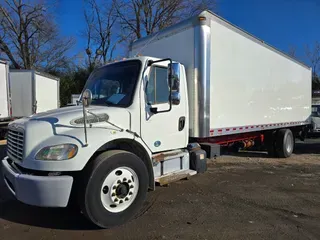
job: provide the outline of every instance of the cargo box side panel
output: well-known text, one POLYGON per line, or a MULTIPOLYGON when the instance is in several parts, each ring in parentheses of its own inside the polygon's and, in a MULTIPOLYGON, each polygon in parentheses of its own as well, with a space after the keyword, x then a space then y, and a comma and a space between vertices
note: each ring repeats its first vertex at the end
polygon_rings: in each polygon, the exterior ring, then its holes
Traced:
POLYGON ((56 79, 52 79, 45 76, 39 75, 37 72, 35 75, 35 81, 37 108, 37 113, 38 113, 58 108, 58 90, 59 83, 56 79))
POLYGON ((32 71, 10 71, 10 79, 11 95, 12 113, 13 117, 23 117, 30 116, 32 113, 33 96, 32 79, 32 71))
POLYGON ((2 119, 6 119, 10 117, 9 108, 9 99, 8 97, 9 95, 8 90, 9 92, 8 75, 8 66, 6 63, 0 62, 0 120, 2 119))
POLYGON ((296 122, 303 122, 307 120, 311 112, 311 70, 306 67, 271 49, 245 35, 240 33, 218 21, 211 20, 211 57, 210 80, 210 130, 243 126, 249 126, 265 124, 272 124, 296 122))
POLYGON ((195 89, 197 86, 197 82, 195 79, 195 70, 194 66, 195 62, 195 41, 196 27, 191 25, 186 27, 181 30, 179 28, 170 30, 168 33, 164 32, 159 38, 155 37, 153 40, 148 37, 145 41, 134 44, 131 53, 132 56, 138 53, 147 56, 159 58, 170 58, 174 61, 179 62, 185 66, 186 75, 188 88, 189 109, 190 131, 192 132, 195 126, 195 122, 198 118, 195 112, 197 108, 193 107, 198 105, 195 94, 195 89))

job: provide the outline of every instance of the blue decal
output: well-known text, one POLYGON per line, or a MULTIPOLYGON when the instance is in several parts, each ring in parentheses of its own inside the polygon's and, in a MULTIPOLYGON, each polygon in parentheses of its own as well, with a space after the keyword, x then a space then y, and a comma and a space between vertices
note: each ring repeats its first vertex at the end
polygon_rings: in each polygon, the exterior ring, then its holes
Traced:
POLYGON ((161 142, 160 141, 156 141, 154 144, 155 147, 159 147, 161 144, 161 142))

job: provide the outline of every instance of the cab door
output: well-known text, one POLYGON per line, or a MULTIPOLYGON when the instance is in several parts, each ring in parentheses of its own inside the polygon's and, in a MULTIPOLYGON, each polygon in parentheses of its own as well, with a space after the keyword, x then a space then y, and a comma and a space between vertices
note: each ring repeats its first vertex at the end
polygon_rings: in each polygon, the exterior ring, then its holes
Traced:
POLYGON ((182 68, 180 64, 175 64, 174 84, 175 86, 179 85, 179 92, 175 91, 172 96, 175 101, 171 101, 171 110, 169 100, 170 90, 168 82, 168 65, 169 61, 152 64, 145 70, 143 78, 144 85, 141 96, 143 96, 141 102, 141 136, 143 140, 151 150, 153 152, 159 152, 187 147, 186 146, 188 141, 188 112, 186 96, 186 88, 185 75, 181 74, 182 68), (179 102, 177 96, 180 95, 179 102))

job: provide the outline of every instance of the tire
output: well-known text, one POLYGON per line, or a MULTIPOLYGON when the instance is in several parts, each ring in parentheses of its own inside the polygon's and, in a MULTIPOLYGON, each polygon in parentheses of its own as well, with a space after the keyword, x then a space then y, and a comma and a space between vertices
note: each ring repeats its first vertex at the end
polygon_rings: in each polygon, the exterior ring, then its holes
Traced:
POLYGON ((269 156, 271 158, 275 158, 279 157, 276 150, 275 146, 270 144, 270 145, 267 146, 268 157, 269 156))
POLYGON ((277 158, 278 156, 276 149, 276 136, 277 132, 276 131, 272 131, 265 135, 265 147, 268 153, 268 156, 272 158, 277 158))
POLYGON ((280 158, 286 158, 290 157, 294 149, 295 141, 292 131, 289 129, 280 129, 277 134, 276 146, 276 150, 277 154, 280 158))
POLYGON ((82 188, 79 198, 82 211, 87 218, 96 225, 102 228, 109 228, 123 224, 137 215, 145 200, 148 188, 148 172, 146 166, 140 158, 134 154, 126 151, 118 150, 112 150, 103 153, 96 157, 85 169, 82 188))

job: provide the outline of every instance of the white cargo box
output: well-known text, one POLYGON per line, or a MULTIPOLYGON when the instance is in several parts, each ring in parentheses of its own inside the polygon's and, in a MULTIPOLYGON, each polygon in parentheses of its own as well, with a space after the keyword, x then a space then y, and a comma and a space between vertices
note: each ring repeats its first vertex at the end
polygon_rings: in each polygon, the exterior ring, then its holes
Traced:
POLYGON ((311 68, 308 67, 237 27, 209 11, 204 11, 199 15, 147 37, 134 42, 131 48, 131 56, 138 54, 161 58, 170 58, 185 65, 188 85, 190 125, 190 137, 204 137, 233 134, 238 133, 306 124, 311 112, 311 68))
POLYGON ((5 60, 0 59, 0 121, 8 120, 11 116, 10 115, 10 94, 9 75, 9 62, 5 60))
POLYGON ((71 97, 71 104, 72 104, 76 105, 78 100, 79 100, 80 96, 80 94, 72 94, 71 97))
POLYGON ((12 101, 12 113, 13 117, 22 117, 29 116, 35 113, 43 112, 49 110, 59 108, 60 103, 59 98, 59 78, 50 75, 45 73, 41 73, 33 70, 11 70, 10 73, 11 95, 12 101))

